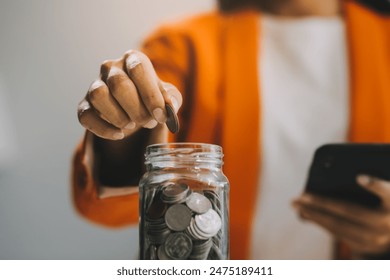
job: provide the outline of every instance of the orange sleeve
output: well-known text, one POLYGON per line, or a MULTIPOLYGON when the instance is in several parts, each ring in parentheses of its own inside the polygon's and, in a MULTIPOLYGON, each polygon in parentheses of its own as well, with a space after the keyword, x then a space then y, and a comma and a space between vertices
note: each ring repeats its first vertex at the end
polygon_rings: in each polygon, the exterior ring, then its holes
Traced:
MULTIPOLYGON (((133 194, 100 199, 97 192, 98 187, 98 183, 93 173, 94 167, 93 134, 87 131, 84 138, 77 148, 74 155, 72 165, 72 194, 74 206, 78 213, 94 223, 111 227, 119 227, 128 225, 138 223, 138 212, 139 198, 137 188, 133 194)), ((186 88, 186 82, 188 75, 187 70, 189 66, 187 58, 189 53, 185 50, 187 47, 181 36, 177 36, 168 28, 161 28, 147 39, 144 44, 142 50, 151 60, 161 80, 169 82, 173 84, 183 93, 186 88)), ((169 135, 169 141, 175 141, 175 136, 169 135)), ((183 126, 183 119, 180 124, 183 126)))
POLYGON ((138 192, 128 195, 112 197, 102 199, 98 197, 97 188, 98 184, 93 175, 93 136, 91 132, 86 132, 84 138, 77 148, 73 158, 72 167, 72 194, 74 206, 78 213, 90 221, 94 223, 111 227, 120 227, 132 224, 138 222, 138 192))
POLYGON ((143 52, 149 57, 160 79, 166 82, 171 83, 177 87, 181 93, 184 93, 189 85, 187 84, 190 74, 189 69, 191 69, 191 57, 193 57, 191 50, 191 40, 184 30, 183 32, 178 28, 168 26, 164 26, 159 29, 146 38, 146 39, 142 45, 141 50, 143 52))

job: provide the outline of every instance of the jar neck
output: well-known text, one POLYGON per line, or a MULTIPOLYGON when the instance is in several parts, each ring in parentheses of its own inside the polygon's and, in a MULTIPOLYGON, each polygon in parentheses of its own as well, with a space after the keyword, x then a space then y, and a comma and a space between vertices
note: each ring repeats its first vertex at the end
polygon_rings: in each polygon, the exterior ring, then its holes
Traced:
POLYGON ((167 144, 157 144, 148 146, 145 155, 145 163, 148 171, 164 168, 194 168, 220 170, 223 164, 223 157, 222 148, 219 146, 210 144, 194 143, 169 143, 167 144))

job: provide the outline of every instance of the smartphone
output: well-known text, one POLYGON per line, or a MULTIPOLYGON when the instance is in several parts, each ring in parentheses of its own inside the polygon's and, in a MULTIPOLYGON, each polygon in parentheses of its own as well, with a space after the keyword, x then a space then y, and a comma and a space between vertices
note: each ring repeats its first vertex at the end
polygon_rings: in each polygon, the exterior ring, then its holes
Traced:
POLYGON ((356 183, 356 179, 357 175, 362 174, 370 175, 382 179, 390 181, 390 144, 327 144, 318 148, 315 153, 309 172, 306 187, 306 192, 322 195, 359 204, 365 206, 373 208, 381 206, 381 199, 376 195, 366 190, 356 183))

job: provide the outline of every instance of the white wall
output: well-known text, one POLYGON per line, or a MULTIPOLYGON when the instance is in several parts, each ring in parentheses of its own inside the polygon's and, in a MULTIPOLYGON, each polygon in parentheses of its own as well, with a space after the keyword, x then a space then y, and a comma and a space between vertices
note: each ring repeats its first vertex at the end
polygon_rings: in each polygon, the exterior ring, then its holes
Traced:
POLYGON ((137 255, 138 235, 137 228, 110 230, 93 225, 81 219, 75 212, 71 205, 69 176, 71 155, 84 130, 77 122, 76 107, 93 79, 97 76, 100 63, 105 59, 118 57, 127 49, 137 47, 141 39, 161 21, 209 9, 214 6, 214 0, 81 0, 45 0, 26 1, 18 0, 0 0, 0 77, 8 102, 8 107, 15 130, 18 153, 16 163, 12 168, 0 170, 0 259, 124 259, 133 258, 137 255))

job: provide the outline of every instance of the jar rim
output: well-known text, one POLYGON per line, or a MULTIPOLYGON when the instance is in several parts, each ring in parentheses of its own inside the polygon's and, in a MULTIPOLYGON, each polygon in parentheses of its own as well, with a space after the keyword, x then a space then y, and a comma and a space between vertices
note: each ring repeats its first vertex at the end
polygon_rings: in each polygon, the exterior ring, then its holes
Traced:
POLYGON ((157 150, 164 151, 173 150, 171 149, 180 148, 187 148, 200 149, 204 149, 208 152, 222 153, 222 147, 218 145, 214 144, 195 142, 169 142, 171 143, 166 143, 152 144, 147 146, 146 149, 146 153, 157 150))
POLYGON ((171 143, 155 144, 147 146, 145 154, 145 164, 155 163, 155 164, 164 162, 166 163, 171 162, 175 162, 175 164, 192 164, 195 162, 199 164, 203 163, 216 164, 218 165, 223 163, 222 159, 223 157, 222 147, 218 145, 214 144, 199 143, 191 142, 175 142, 171 143))

